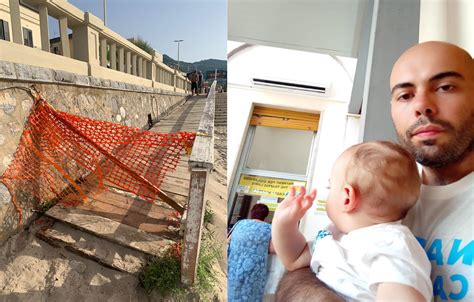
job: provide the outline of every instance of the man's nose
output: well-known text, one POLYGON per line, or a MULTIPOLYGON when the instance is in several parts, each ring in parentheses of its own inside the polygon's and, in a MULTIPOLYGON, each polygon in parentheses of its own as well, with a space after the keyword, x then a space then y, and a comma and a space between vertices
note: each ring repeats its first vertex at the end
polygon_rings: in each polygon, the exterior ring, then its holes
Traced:
POLYGON ((433 116, 437 114, 438 110, 436 100, 434 96, 428 91, 420 91, 415 97, 415 113, 416 117, 419 117, 423 115, 426 116, 433 116))

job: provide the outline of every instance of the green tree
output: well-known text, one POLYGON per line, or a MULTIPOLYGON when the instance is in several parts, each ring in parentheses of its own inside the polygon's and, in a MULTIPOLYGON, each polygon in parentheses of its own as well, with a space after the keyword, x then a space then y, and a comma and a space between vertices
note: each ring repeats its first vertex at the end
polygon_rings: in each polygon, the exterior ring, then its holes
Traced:
POLYGON ((153 55, 154 51, 153 47, 146 41, 142 38, 139 36, 132 38, 131 41, 133 43, 138 47, 150 54, 153 55))

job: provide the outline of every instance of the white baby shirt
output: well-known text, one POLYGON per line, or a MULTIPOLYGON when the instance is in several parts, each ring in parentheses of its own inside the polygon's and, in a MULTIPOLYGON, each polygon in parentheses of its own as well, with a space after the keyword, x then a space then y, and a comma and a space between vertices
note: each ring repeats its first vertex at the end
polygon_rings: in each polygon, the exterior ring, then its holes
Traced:
POLYGON ((379 283, 389 282, 402 284, 415 287, 429 302, 432 298, 432 284, 430 278, 431 266, 423 249, 409 229, 397 222, 376 225, 355 230, 347 234, 343 234, 332 225, 325 230, 319 232, 314 244, 310 244, 312 256, 310 266, 320 280, 339 293, 345 296, 348 300, 365 301, 374 301, 379 283))

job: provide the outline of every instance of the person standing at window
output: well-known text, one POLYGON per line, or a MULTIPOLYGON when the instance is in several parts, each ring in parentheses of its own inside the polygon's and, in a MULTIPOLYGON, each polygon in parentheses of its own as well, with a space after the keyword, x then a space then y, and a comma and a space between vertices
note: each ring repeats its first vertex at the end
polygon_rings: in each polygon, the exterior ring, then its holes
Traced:
POLYGON ((269 215, 269 208, 264 204, 255 204, 251 210, 251 219, 247 219, 239 220, 234 226, 231 232, 228 254, 228 302, 249 301, 262 301, 263 299, 265 285, 267 274, 267 265, 268 253, 275 253, 271 241, 271 225, 263 220, 269 215))

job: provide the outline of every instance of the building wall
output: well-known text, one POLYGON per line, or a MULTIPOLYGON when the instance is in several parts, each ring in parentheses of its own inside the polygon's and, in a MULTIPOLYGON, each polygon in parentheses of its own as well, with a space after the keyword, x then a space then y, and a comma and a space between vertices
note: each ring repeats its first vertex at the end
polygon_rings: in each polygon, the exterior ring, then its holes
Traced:
MULTIPOLYGON (((168 92, 158 89, 103 80, 97 78, 84 76, 21 64, 16 64, 0 61, 0 175, 4 172, 12 160, 33 102, 31 98, 25 91, 17 89, 2 90, 6 87, 19 86, 29 87, 33 83, 40 90, 45 98, 58 110, 94 119, 103 120, 133 127, 146 128, 148 120, 148 113, 155 120, 177 105, 185 101, 186 94, 168 92)), ((11 202, 11 197, 4 185, 0 183, 0 245, 11 235, 19 230, 18 221, 18 216, 11 202)), ((36 203, 27 196, 21 195, 20 200, 23 210, 24 226, 31 220, 36 203)))
MULTIPOLYGON (((263 105, 285 109, 321 113, 320 132, 321 155, 328 149, 339 150, 343 148, 348 103, 352 86, 352 78, 355 67, 355 61, 345 64, 346 70, 336 62, 332 56, 280 49, 262 46, 257 46, 241 52, 228 61, 229 76, 228 81, 228 113, 228 147, 228 179, 232 181, 248 128, 251 113, 254 105, 263 105), (308 82, 320 79, 324 79, 330 86, 330 93, 324 97, 320 97, 314 94, 287 90, 264 88, 257 88, 251 84, 251 77, 266 75, 274 78, 308 82)), ((320 164, 326 167, 316 172, 323 175, 329 171, 332 163, 326 156, 334 157, 332 154, 322 155, 320 164)), ((229 48, 237 46, 230 42, 229 48)), ((342 57, 337 60, 344 60, 342 57)))
MULTIPOLYGON (((20 11, 22 26, 31 30, 32 30, 33 40, 33 44, 34 48, 38 48, 41 49, 41 41, 39 21, 39 15, 37 12, 30 10, 30 9, 20 5, 20 11)), ((5 20, 9 23, 9 26, 10 42, 12 38, 12 31, 10 14, 9 5, 9 0, 0 0, 0 19, 5 20)))
MULTIPOLYGON (((318 199, 326 200, 327 194, 327 183, 333 163, 339 154, 348 146, 357 143, 359 126, 359 117, 347 115, 355 67, 355 60, 340 57, 274 48, 262 46, 254 46, 243 50, 228 60, 228 177, 229 192, 236 176, 238 162, 242 154, 252 112, 254 106, 270 107, 305 112, 320 113, 320 121, 317 136, 317 143, 316 156, 310 176, 308 187, 318 189, 318 199), (330 85, 329 92, 326 96, 322 97, 312 93, 272 88, 259 88, 254 86, 251 79, 256 76, 265 78, 280 79, 301 82, 324 82, 330 85)), ((316 212, 316 202, 314 207, 308 211, 300 226, 300 228, 308 240, 314 236, 314 229, 318 226, 328 222, 325 212, 316 212)), ((266 286, 266 294, 270 295, 274 292, 283 271, 283 267, 275 257, 270 257, 271 266, 266 286)), ((229 42, 228 51, 238 47, 239 43, 229 42)))
MULTIPOLYGON (((59 51, 57 54, 62 55, 61 43, 59 39, 59 41, 51 42, 51 39, 50 42, 50 51, 51 53, 55 53, 54 51, 54 47, 57 47, 59 51)), ((74 51, 74 44, 72 39, 70 37, 69 40, 69 46, 70 50, 71 58, 75 58, 74 51)))
POLYGON ((10 41, 0 40, 0 61, 26 64, 80 74, 111 81, 115 81, 163 89, 183 93, 187 92, 190 82, 181 75, 174 75, 175 71, 162 63, 162 55, 156 52, 152 55, 148 53, 105 26, 102 20, 87 12, 82 11, 66 1, 47 1, 43 2, 48 8, 48 15, 54 18, 66 17, 70 28, 73 32, 72 37, 69 41, 71 56, 67 57, 53 54, 48 51, 43 51, 41 47, 41 36, 38 13, 20 5, 21 26, 32 30, 34 49, 12 42, 12 26, 9 4, 9 0, 0 0, 0 18, 4 18, 9 24, 10 41), (131 71, 129 66, 121 70, 127 63, 129 57, 145 61, 147 66, 145 74, 139 74, 141 67, 131 71), (108 60, 105 50, 111 48, 115 44, 118 52, 124 51, 124 61, 120 64, 119 57, 115 58, 118 65, 112 65, 112 55, 108 60), (170 73, 171 81, 165 81, 161 82, 154 71, 158 68, 166 70, 167 77, 170 73), (179 78, 179 83, 185 80, 187 84, 177 83, 179 78), (104 51, 104 56, 98 55, 104 51), (99 61, 100 57, 104 58, 99 61))

